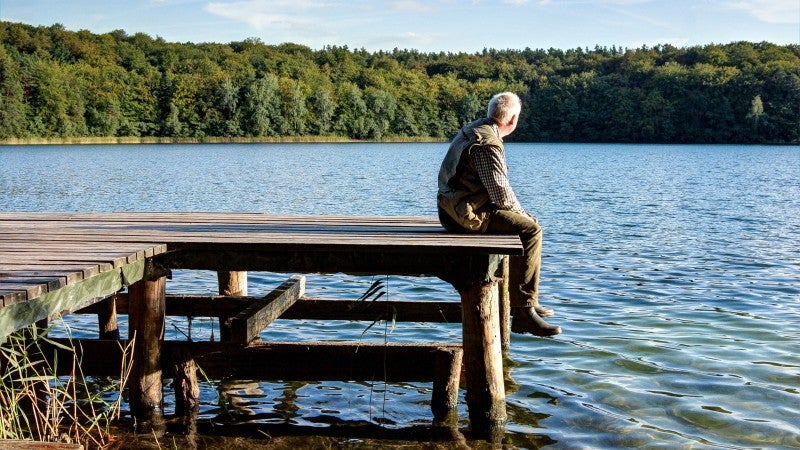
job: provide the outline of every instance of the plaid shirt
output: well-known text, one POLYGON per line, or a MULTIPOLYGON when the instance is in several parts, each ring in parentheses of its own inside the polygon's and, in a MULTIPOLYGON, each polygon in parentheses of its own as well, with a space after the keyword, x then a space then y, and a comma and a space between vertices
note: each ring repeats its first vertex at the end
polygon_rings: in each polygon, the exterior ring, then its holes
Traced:
POLYGON ((526 213, 518 201, 510 185, 507 175, 508 168, 506 162, 504 152, 501 148, 494 146, 475 146, 471 152, 471 156, 479 177, 482 183, 487 190, 491 201, 498 209, 504 210, 508 210, 522 214, 526 213))

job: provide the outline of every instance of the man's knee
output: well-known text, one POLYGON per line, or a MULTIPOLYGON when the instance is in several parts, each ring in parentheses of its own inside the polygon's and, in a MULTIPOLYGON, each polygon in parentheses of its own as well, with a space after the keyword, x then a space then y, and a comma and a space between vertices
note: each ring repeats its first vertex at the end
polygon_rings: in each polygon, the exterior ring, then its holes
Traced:
POLYGON ((516 234, 528 236, 532 237, 541 234, 541 228, 536 220, 526 215, 510 211, 501 211, 494 212, 491 218, 490 227, 502 232, 512 232, 516 234))

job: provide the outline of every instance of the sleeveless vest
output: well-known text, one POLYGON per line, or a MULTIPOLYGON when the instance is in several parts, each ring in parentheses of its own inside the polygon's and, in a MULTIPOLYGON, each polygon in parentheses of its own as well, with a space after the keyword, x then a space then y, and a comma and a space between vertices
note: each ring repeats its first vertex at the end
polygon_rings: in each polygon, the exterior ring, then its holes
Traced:
POLYGON ((485 232, 488 225, 488 218, 491 207, 490 199, 487 191, 480 180, 472 159, 467 156, 473 147, 491 145, 503 149, 502 141, 495 132, 492 126, 492 119, 482 118, 471 123, 462 128, 454 138, 442 163, 439 173, 437 203, 439 209, 452 219, 463 230, 452 230, 444 220, 442 224, 451 231, 462 231, 485 232))

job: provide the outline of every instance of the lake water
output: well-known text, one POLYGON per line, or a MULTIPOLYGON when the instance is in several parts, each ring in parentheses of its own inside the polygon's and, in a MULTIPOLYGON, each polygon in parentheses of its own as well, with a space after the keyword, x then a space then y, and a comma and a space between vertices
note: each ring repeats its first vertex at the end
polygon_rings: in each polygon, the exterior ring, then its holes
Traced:
MULTIPOLYGON (((523 205, 538 217, 545 233, 541 301, 557 311, 550 321, 561 326, 565 333, 551 340, 513 334, 508 402, 507 441, 519 447, 594 448, 645 447, 800 448, 800 147, 649 145, 509 144, 507 150, 511 181, 523 205)), ((252 144, 232 145, 34 146, 0 147, 0 211, 253 211, 269 213, 371 215, 435 215, 436 171, 447 144, 252 144)), ((318 428, 337 423, 373 423, 400 430, 430 423, 430 384, 328 383, 244 383, 220 386, 203 385, 201 418, 226 423, 234 410, 237 420, 318 428)), ((359 339, 369 323, 279 321, 265 331, 263 339, 283 340, 359 339)), ((399 323, 393 330, 372 326, 362 339, 384 341, 460 341, 460 325, 399 323)), ((458 300, 455 290, 437 279, 388 278, 389 299, 458 300)), ((309 276, 308 295, 332 298, 357 298, 372 280, 342 275, 309 276)), ((176 272, 167 291, 187 293, 215 293, 216 277, 210 272, 176 272)), ((287 277, 283 274, 251 273, 250 295, 266 292, 287 277)), ((209 320, 192 322, 192 339, 207 339, 218 332, 209 320)), ((75 317, 68 320, 76 335, 96 333, 92 319, 75 317)), ((169 318, 168 330, 174 339, 189 331, 187 322, 169 318)), ((463 429, 468 426, 462 391, 460 414, 463 429)), ((167 411, 171 408, 171 394, 166 390, 167 411)))

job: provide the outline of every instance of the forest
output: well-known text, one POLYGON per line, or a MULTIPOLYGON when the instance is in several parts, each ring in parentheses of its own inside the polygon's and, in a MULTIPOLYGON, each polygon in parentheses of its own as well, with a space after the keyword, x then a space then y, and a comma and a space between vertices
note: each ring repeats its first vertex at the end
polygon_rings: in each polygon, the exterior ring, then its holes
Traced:
POLYGON ((154 137, 203 140, 208 138, 247 139, 337 138, 360 140, 427 139, 447 140, 465 123, 485 114, 486 103, 493 93, 509 90, 520 94, 524 107, 518 130, 508 140, 537 142, 724 143, 800 144, 800 45, 740 42, 679 48, 669 45, 635 48, 535 49, 535 42, 522 49, 488 49, 475 53, 424 53, 409 49, 370 52, 337 45, 316 50, 292 43, 274 45, 252 38, 230 43, 175 43, 145 34, 117 30, 104 34, 68 30, 59 24, 46 27, 0 21, 0 142, 16 139, 87 137, 154 137))

